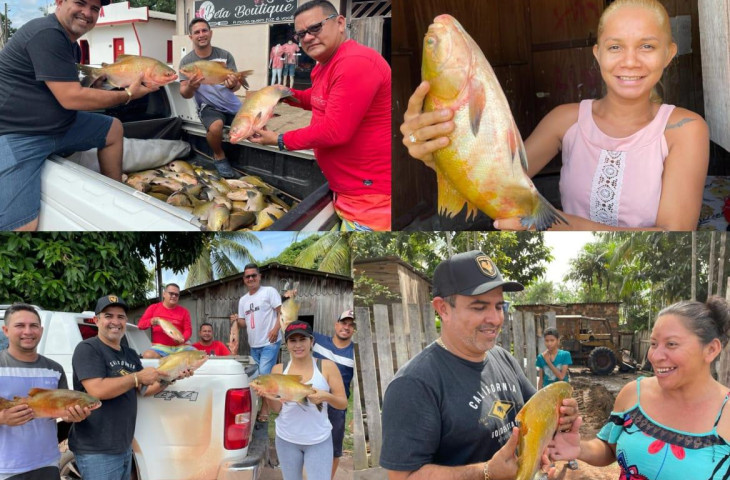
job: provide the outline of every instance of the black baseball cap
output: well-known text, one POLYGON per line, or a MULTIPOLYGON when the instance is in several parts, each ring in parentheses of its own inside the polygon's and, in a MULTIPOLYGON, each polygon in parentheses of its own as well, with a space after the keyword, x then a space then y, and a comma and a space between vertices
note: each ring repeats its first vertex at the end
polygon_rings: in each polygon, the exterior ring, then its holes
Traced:
POLYGON ((501 286, 505 292, 514 292, 524 290, 524 286, 517 282, 505 281, 494 263, 487 255, 480 251, 476 250, 457 254, 448 259, 443 261, 436 267, 433 277, 433 297, 445 297, 456 294, 470 296, 481 294, 501 286))
POLYGON ((110 4, 111 2, 111 0, 101 0, 101 4, 102 6, 106 6, 110 4))
POLYGON ((103 311, 106 308, 110 306, 119 306, 124 309, 125 313, 129 312, 128 311, 128 306, 122 298, 115 295, 107 295, 98 299, 95 310, 95 314, 97 315, 103 311))
POLYGON ((299 321, 301 322, 294 322, 288 325, 285 330, 285 342, 291 336, 295 334, 299 334, 313 338, 313 334, 312 327, 308 323, 299 321))

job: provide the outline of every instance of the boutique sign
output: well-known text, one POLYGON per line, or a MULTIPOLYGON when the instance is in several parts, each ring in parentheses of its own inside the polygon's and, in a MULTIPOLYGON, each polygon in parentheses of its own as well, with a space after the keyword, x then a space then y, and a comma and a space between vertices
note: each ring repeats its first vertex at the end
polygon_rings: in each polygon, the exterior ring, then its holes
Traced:
POLYGON ((203 0, 194 2, 195 10, 195 16, 206 19, 212 27, 230 26, 262 23, 285 22, 292 22, 297 5, 296 0, 203 0))

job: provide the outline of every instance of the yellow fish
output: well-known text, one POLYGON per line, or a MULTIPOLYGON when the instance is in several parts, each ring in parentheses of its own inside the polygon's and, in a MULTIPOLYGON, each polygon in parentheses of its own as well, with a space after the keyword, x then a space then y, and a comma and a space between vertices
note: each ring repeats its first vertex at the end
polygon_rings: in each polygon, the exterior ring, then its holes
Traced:
POLYGON ((480 210, 494 219, 520 217, 522 225, 543 230, 558 222, 566 223, 555 208, 540 195, 527 174, 527 162, 523 142, 511 114, 509 105, 493 71, 477 44, 454 18, 448 15, 439 15, 430 26, 424 40, 422 68, 422 78, 430 83, 430 89, 425 99, 424 108, 426 112, 447 109, 453 110, 455 128, 450 137, 450 145, 433 153, 434 163, 429 166, 435 170, 438 184, 438 213, 451 218, 467 206, 467 221, 480 210))
MULTIPOLYGON (((308 404, 308 395, 315 393, 315 390, 309 385, 301 384, 302 379, 301 375, 269 374, 259 376, 250 382, 261 389, 261 396, 282 401, 287 401, 296 402, 304 405, 308 404)), ((320 412, 322 409, 322 404, 315 405, 320 412)))
POLYGON ((248 138, 254 134, 254 129, 263 127, 273 115, 273 111, 275 106, 282 98, 289 97, 293 95, 290 89, 281 85, 272 85, 263 88, 255 92, 249 92, 233 121, 229 132, 231 143, 237 143, 241 140, 248 138))
POLYGON ((248 90, 249 86, 245 77, 252 75, 253 70, 236 72, 227 68, 224 62, 200 60, 180 67, 180 72, 186 76, 191 77, 198 73, 203 75, 202 83, 214 85, 223 83, 230 74, 236 75, 244 88, 248 90))
POLYGON ((558 427, 560 413, 559 408, 563 400, 571 397, 573 387, 567 382, 560 381, 549 385, 534 394, 515 417, 519 425, 518 472, 515 480, 531 480, 539 468, 541 457, 547 445, 552 439, 558 427))
POLYGON ((84 81, 84 85, 91 84, 103 74, 106 78, 106 82, 115 87, 120 88, 130 86, 142 72, 143 76, 142 82, 147 86, 163 86, 179 78, 174 70, 158 60, 148 57, 132 55, 119 55, 113 64, 102 63, 102 68, 96 68, 85 65, 77 64, 77 69, 87 77, 84 81))
POLYGON ((0 410, 2 410, 22 404, 28 405, 33 411, 35 418, 61 418, 67 416, 69 407, 76 405, 94 410, 101 406, 101 400, 82 392, 64 389, 59 389, 51 390, 39 388, 32 388, 29 392, 27 397, 16 397, 12 400, 8 400, 0 397, 0 410))

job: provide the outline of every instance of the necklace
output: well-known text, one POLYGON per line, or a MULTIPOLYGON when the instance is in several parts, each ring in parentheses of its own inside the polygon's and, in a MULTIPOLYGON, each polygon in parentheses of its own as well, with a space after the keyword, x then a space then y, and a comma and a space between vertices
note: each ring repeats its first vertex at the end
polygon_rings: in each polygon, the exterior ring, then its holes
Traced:
POLYGON ((436 339, 436 343, 445 350, 448 351, 450 351, 449 350, 443 342, 443 341, 441 337, 440 337, 436 339))

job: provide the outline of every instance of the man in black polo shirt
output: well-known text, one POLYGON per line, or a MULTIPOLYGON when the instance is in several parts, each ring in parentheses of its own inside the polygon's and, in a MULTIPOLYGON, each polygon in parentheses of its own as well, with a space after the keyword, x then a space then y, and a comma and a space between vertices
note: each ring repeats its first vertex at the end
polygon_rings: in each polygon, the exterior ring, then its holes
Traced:
POLYGON ((40 205, 40 173, 44 160, 53 153, 63 154, 97 148, 101 174, 121 182, 123 135, 121 122, 110 117, 85 111, 108 108, 139 98, 159 87, 148 88, 141 83, 142 75, 125 89, 112 91, 81 87, 75 63, 80 62, 80 49, 76 41, 95 26, 102 6, 109 4, 110 0, 56 0, 56 12, 47 16, 29 21, 16 32, 0 54, 0 230, 37 230, 40 205))

